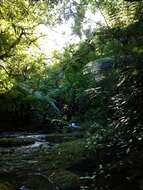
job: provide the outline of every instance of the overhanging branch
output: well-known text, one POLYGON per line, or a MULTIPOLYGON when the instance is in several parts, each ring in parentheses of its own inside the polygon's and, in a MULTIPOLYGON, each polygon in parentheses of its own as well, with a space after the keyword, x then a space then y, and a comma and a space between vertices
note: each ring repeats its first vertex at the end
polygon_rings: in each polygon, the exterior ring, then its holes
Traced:
POLYGON ((7 74, 8 76, 9 74, 9 73, 3 65, 0 65, 0 66, 7 74))
POLYGON ((19 43, 21 39, 23 34, 24 34, 24 30, 22 29, 20 30, 22 30, 19 36, 9 47, 6 52, 1 55, 0 56, 0 60, 2 60, 6 57, 9 57, 10 55, 10 51, 14 48, 15 48, 18 43, 19 43))

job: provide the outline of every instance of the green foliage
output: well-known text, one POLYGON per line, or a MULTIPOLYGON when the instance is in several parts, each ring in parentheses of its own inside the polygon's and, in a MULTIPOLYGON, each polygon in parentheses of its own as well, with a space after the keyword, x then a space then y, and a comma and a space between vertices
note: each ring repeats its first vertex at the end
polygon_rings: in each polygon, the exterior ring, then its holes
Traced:
POLYGON ((3 93, 8 91, 14 86, 17 81, 24 81, 33 77, 35 71, 36 76, 42 71, 43 61, 43 55, 39 55, 33 56, 31 50, 38 46, 37 41, 38 37, 35 33, 35 29, 39 24, 44 22, 43 18, 45 15, 46 8, 50 8, 51 4, 47 4, 41 1, 35 3, 31 3, 31 2, 27 0, 22 1, 18 0, 9 1, 5 0, 0 3, 0 20, 1 24, 0 33, 0 65, 1 87, 0 92, 3 93), (41 62, 41 65, 38 63, 41 62))
MULTIPOLYGON (((38 112, 44 119, 48 118, 52 121, 54 119, 63 120, 65 123, 70 121, 87 122, 100 125, 107 126, 108 124, 116 126, 120 125, 125 126, 132 123, 137 124, 139 119, 136 119, 136 112, 138 112, 138 118, 140 118, 142 113, 138 108, 138 103, 131 103, 142 95, 141 81, 142 69, 140 62, 142 54, 142 25, 141 20, 142 16, 141 9, 142 2, 138 1, 131 2, 122 0, 118 1, 85 1, 81 2, 73 1, 69 2, 64 0, 61 4, 61 11, 68 14, 61 14, 61 19, 68 19, 73 16, 75 20, 74 30, 80 37, 82 33, 82 23, 84 19, 86 11, 90 10, 93 12, 100 11, 106 22, 106 26, 101 26, 85 40, 77 44, 72 44, 65 48, 62 53, 54 51, 51 65, 46 65, 42 55, 33 56, 29 50, 35 46, 37 38, 34 34, 34 29, 42 20, 45 6, 52 10, 49 15, 59 8, 51 2, 47 5, 43 2, 33 2, 16 0, 11 2, 4 0, 1 4, 1 21, 2 25, 0 35, 1 50, 0 59, 0 73, 1 77, 0 86, 0 93, 6 93, 15 100, 22 102, 38 112), (11 5, 13 8, 11 12, 9 8, 11 5)), ((59 11, 54 18, 57 18, 59 11)))

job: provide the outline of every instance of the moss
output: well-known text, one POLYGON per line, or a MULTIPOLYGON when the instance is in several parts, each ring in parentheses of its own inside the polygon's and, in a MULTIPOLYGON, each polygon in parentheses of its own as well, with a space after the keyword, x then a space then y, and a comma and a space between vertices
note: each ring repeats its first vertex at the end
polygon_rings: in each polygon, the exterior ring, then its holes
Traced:
MULTIPOLYGON (((64 169, 78 167, 78 165, 81 166, 81 164, 87 164, 88 161, 94 159, 94 151, 92 150, 89 151, 86 146, 86 139, 77 139, 79 140, 70 141, 72 142, 67 142, 63 143, 53 150, 53 151, 46 155, 44 157, 49 164, 50 162, 49 166, 50 168, 48 169, 62 168, 66 168, 64 169)), ((90 165, 90 162, 89 163, 90 165)))
POLYGON ((64 190, 79 190, 80 188, 80 180, 79 176, 71 172, 64 170, 58 170, 54 171, 50 176, 50 180, 52 181, 52 184, 53 182, 58 189, 59 186, 59 189, 64 190))
POLYGON ((53 133, 55 134, 51 134, 47 135, 47 139, 46 137, 47 141, 56 143, 60 143, 70 141, 77 139, 77 137, 73 135, 64 134, 60 133, 53 133))
POLYGON ((6 181, 0 181, 0 190, 14 190, 13 186, 8 182, 6 181))
POLYGON ((3 147, 9 147, 18 146, 22 146, 27 145, 34 144, 35 140, 34 142, 34 139, 30 138, 19 138, 12 137, 8 138, 0 138, 0 146, 3 147))
POLYGON ((87 139, 81 138, 83 139, 78 139, 70 142, 66 142, 61 144, 48 154, 44 156, 44 158, 47 164, 47 168, 48 172, 50 169, 51 173, 51 174, 48 175, 50 180, 58 187, 62 190, 79 190, 80 188, 80 172, 82 173, 83 170, 87 171, 89 166, 90 168, 95 162, 94 146, 93 150, 89 150, 86 145, 87 143, 87 139))

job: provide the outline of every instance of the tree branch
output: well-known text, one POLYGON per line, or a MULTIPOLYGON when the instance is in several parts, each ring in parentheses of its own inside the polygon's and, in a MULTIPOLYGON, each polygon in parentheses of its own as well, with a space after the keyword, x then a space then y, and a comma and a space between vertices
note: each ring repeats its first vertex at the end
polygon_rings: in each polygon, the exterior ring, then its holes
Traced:
POLYGON ((15 48, 18 43, 19 43, 21 39, 23 34, 24 34, 24 30, 21 28, 22 31, 21 32, 19 36, 9 47, 6 52, 1 55, 0 56, 0 60, 2 60, 6 57, 9 57, 10 55, 10 51, 14 48, 15 48))
POLYGON ((0 66, 7 74, 9 77, 9 73, 3 65, 0 65, 0 66))

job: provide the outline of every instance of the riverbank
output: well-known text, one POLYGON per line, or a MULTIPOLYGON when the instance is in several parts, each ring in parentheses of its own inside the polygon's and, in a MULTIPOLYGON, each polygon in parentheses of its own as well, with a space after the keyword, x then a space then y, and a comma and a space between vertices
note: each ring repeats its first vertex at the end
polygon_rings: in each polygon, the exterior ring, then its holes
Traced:
MULTIPOLYGON (((125 190, 127 189, 136 190, 142 190, 143 168, 142 159, 143 161, 143 154, 142 147, 143 141, 140 139, 134 139, 134 143, 131 139, 127 145, 124 139, 113 140, 114 135, 98 140, 93 136, 86 138, 78 138, 74 141, 73 139, 68 142, 61 141, 62 137, 60 133, 60 143, 53 143, 51 147, 48 141, 45 145, 35 147, 29 146, 13 148, 0 148, 0 180, 1 184, 10 184, 14 189, 7 188, 7 190, 12 190, 17 189, 21 186, 24 185, 30 189, 39 190, 54 190, 58 189, 65 190, 77 190, 86 188, 88 190, 95 190, 98 186, 98 189, 125 190), (35 180, 38 182, 35 185, 35 180)), ((55 134, 49 134, 53 138, 55 134)), ((56 138, 58 139, 58 134, 56 134, 56 138)))

